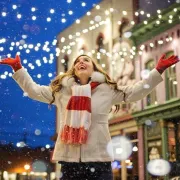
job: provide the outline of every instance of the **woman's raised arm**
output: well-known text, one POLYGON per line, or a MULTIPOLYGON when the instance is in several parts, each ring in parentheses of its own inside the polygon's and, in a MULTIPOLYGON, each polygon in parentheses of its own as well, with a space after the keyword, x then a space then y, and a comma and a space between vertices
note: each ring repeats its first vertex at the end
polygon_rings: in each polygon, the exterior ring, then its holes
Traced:
POLYGON ((16 59, 11 58, 7 58, 0 61, 0 64, 7 65, 11 66, 15 72, 12 77, 18 84, 24 92, 26 92, 29 97, 35 100, 40 101, 45 103, 49 103, 53 100, 51 87, 49 86, 43 86, 35 83, 31 77, 26 70, 22 67, 20 58, 17 54, 15 58, 16 59))
POLYGON ((123 102, 121 101, 128 102, 132 102, 137 101, 142 99, 146 96, 163 80, 161 76, 161 75, 164 71, 166 69, 172 65, 177 63, 179 60, 177 56, 172 56, 166 59, 164 54, 159 60, 156 66, 150 73, 148 78, 140 81, 134 84, 135 85, 125 86, 120 86, 119 85, 118 90, 113 90, 112 100, 112 104, 117 104, 123 102))

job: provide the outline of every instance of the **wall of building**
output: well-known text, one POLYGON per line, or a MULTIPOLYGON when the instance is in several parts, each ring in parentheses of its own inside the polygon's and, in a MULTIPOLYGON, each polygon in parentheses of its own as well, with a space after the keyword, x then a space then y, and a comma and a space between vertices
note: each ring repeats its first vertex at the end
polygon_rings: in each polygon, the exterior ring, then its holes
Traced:
MULTIPOLYGON (((156 36, 144 43, 143 44, 147 46, 148 46, 147 52, 145 49, 142 51, 142 55, 137 55, 135 60, 136 62, 136 70, 135 72, 136 76, 136 80, 140 79, 140 72, 145 69, 145 64, 146 64, 148 60, 153 59, 155 62, 156 65, 158 61, 162 55, 162 54, 166 53, 170 51, 174 51, 174 54, 178 56, 180 56, 180 37, 178 37, 178 30, 180 30, 180 25, 177 25, 172 28, 164 32, 163 32, 157 36, 156 36), (163 39, 163 44, 158 44, 158 46, 153 48, 150 48, 149 44, 151 43, 155 44, 155 41, 157 41, 157 43, 159 40, 163 39), (173 32, 173 35, 172 41, 167 42, 166 39, 167 36, 171 37, 173 32)), ((162 76, 164 80, 164 81, 159 84, 156 89, 157 99, 158 104, 164 104, 166 101, 166 94, 165 77, 165 73, 163 73, 162 76)), ((176 68, 177 89, 177 97, 180 97, 180 72, 179 74, 180 68, 180 63, 177 63, 175 68, 176 68)), ((139 108, 143 109, 147 106, 146 99, 145 97, 143 100, 143 107, 141 107, 141 102, 138 102, 138 104, 139 108)), ((142 45, 141 43, 140 47, 142 45)))
POLYGON ((121 1, 115 0, 104 0, 98 5, 100 5, 100 9, 96 9, 96 7, 91 10, 91 15, 89 16, 86 15, 81 18, 79 24, 74 23, 74 24, 58 35, 58 47, 61 51, 61 52, 58 58, 58 72, 63 72, 64 70, 63 65, 62 67, 61 61, 66 53, 62 53, 62 50, 64 46, 68 46, 71 42, 77 43, 73 46, 71 46, 71 54, 68 54, 70 61, 69 60, 69 65, 70 67, 73 61, 78 55, 83 44, 87 48, 87 52, 92 53, 92 50, 96 50, 97 46, 96 45, 96 39, 100 31, 101 32, 105 35, 104 43, 108 49, 107 48, 108 53, 112 51, 112 47, 113 39, 118 38, 118 30, 119 24, 118 26, 118 21, 120 21, 124 15, 123 15, 122 11, 124 10, 128 11, 126 16, 129 20, 133 20, 133 13, 132 11, 133 7, 132 0, 128 0, 122 3, 121 1), (99 25, 99 27, 96 27, 96 24, 102 23, 100 22, 96 22, 94 19, 98 17, 96 16, 101 16, 101 21, 105 21, 105 20, 109 19, 109 23, 105 25, 99 25), (65 38, 65 42, 63 44, 61 41, 62 36, 63 37, 65 38), (96 29, 90 30, 89 29, 92 26, 95 25, 96 29), (88 29, 88 32, 87 33, 83 33, 81 32, 86 29, 88 29), (78 32, 82 33, 81 34, 80 36, 76 36, 77 31, 78 32), (73 35, 73 39, 69 39, 69 35, 73 35), (78 38, 82 39, 78 42, 76 41, 77 37, 78 38), (90 24, 90 23, 93 19, 94 23, 95 24, 90 24), (108 11, 109 15, 104 14, 108 11), (112 9, 113 7, 113 13, 112 11, 111 13, 112 9))
MULTIPOLYGON (((178 171, 175 171, 176 167, 175 163, 178 162, 178 154, 173 160, 169 158, 172 153, 169 148, 169 146, 179 148, 179 144, 176 137, 172 135, 172 132, 175 133, 175 129, 178 127, 179 121, 179 114, 174 115, 169 105, 168 109, 168 104, 178 103, 177 102, 180 96, 180 63, 175 64, 176 75, 175 73, 177 84, 177 95, 175 98, 168 100, 166 98, 168 89, 166 86, 166 82, 165 78, 166 71, 162 75, 164 81, 159 84, 155 89, 157 97, 157 104, 152 106, 153 105, 147 106, 147 97, 137 103, 138 104, 138 108, 146 111, 142 111, 144 115, 143 119, 143 126, 138 126, 142 128, 138 130, 138 134, 142 134, 138 137, 139 143, 138 148, 143 147, 144 151, 139 154, 139 163, 144 163, 145 168, 150 159, 152 148, 159 148, 159 152, 160 158, 167 160, 169 163, 174 164, 174 168, 172 168, 171 172, 165 177, 161 177, 164 179, 169 179, 170 177, 174 177, 178 175, 178 171), (160 114, 164 114, 162 105, 166 105, 166 114, 158 119, 156 118, 158 113, 160 114), (153 114, 152 111, 155 112, 154 109, 157 105, 156 112, 158 107, 161 107, 158 112, 153 114), (162 142, 159 146, 153 145, 158 142, 162 142), (173 143, 170 142, 169 137, 170 135, 172 140, 173 138, 173 143), (171 132, 169 129, 173 121, 173 125, 171 128, 171 132), (146 122, 147 119, 150 123, 149 126, 146 122), (171 115, 167 116, 168 110, 171 115), (146 129, 151 129, 151 133, 146 129), (140 140, 141 135, 143 138, 143 140, 140 140), (142 156, 141 153, 144 153, 145 156, 142 156), (156 123, 157 127, 154 127, 156 123), (154 123, 153 127, 151 125, 154 123), (158 130, 158 125, 160 126, 158 130), (158 134, 156 138, 154 137, 158 134), (152 147, 149 146, 152 144, 152 147)), ((146 68, 146 64, 149 60, 153 59, 155 64, 156 65, 160 57, 164 54, 168 52, 173 51, 175 55, 180 56, 180 25, 178 24, 166 31, 162 31, 159 35, 153 37, 149 40, 139 45, 138 50, 144 44, 146 48, 142 51, 142 55, 137 54, 135 61, 136 63, 136 69, 135 74, 136 80, 141 79, 140 72, 146 68), (150 47, 150 43, 153 43, 155 46, 152 48, 150 47), (162 45, 158 43, 159 40, 163 41, 162 45)), ((144 179, 149 179, 151 175, 145 170, 144 175, 144 179)), ((137 120, 139 124, 142 124, 141 118, 138 119, 137 115, 137 120)), ((143 177, 142 170, 139 173, 140 176, 143 177)))

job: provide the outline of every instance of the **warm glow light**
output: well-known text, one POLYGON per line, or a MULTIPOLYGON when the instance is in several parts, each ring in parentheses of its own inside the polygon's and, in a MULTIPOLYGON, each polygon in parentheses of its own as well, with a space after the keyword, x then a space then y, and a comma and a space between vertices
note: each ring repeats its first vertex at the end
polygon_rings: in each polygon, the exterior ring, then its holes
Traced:
POLYGON ((2 12, 2 16, 4 17, 8 14, 6 12, 2 12))
POLYGON ((150 47, 154 47, 154 44, 152 43, 150 43, 150 47))
POLYGON ((147 14, 148 19, 151 15, 149 14, 147 14))
POLYGON ((144 15, 144 11, 140 11, 140 14, 143 15, 144 15))
POLYGON ((31 169, 30 168, 30 166, 31 165, 28 164, 24 165, 24 169, 27 170, 31 169))
POLYGON ((83 3, 81 4, 83 7, 87 5, 86 4, 85 2, 81 2, 83 3))
POLYGON ((63 17, 61 20, 62 23, 65 23, 66 21, 65 17, 64 19, 63 17))
POLYGON ((17 17, 19 19, 21 19, 22 15, 20 14, 18 14, 17 17))
POLYGON ((46 148, 49 149, 50 147, 49 143, 48 145, 47 143, 46 148))
POLYGON ((76 32, 76 36, 80 36, 80 32, 76 32))
POLYGON ((104 64, 102 64, 102 66, 104 69, 106 65, 104 64))
POLYGON ((70 33, 69 38, 70 39, 74 38, 73 37, 70 33))
POLYGON ((34 7, 32 7, 31 10, 33 12, 37 9, 34 7))
POLYGON ((144 24, 147 24, 147 21, 144 21, 144 24))
POLYGON ((115 10, 112 8, 110 8, 110 12, 113 12, 115 10))
POLYGON ((13 9, 17 9, 17 5, 13 5, 12 7, 13 9))
POLYGON ((105 12, 106 15, 109 15, 109 11, 107 9, 105 12))
POLYGON ((90 24, 94 24, 94 21, 92 20, 91 19, 90 24))
POLYGON ((47 19, 47 22, 50 22, 51 20, 51 18, 49 16, 47 19))
POLYGON ((74 14, 73 13, 73 11, 71 10, 67 13, 70 15, 74 14))
POLYGON ((133 21, 131 21, 131 24, 134 25, 136 23, 133 21))
POLYGON ((36 16, 32 16, 32 20, 36 20, 36 16))
POLYGON ((138 16, 140 14, 137 12, 135 12, 135 16, 138 16))
POLYGON ((171 19, 173 19, 173 16, 171 15, 168 17, 171 19))
POLYGON ((161 10, 157 10, 157 13, 160 14, 161 12, 161 10))
POLYGON ((160 20, 162 17, 162 15, 160 14, 158 16, 160 20))
POLYGON ((100 9, 100 5, 98 5, 97 4, 96 9, 100 9))
POLYGON ((54 9, 50 9, 50 13, 52 14, 56 11, 54 9))
POLYGON ((90 16, 91 14, 91 12, 87 12, 87 15, 90 16))
POLYGON ((172 23, 172 19, 169 19, 168 22, 171 23, 172 23))
POLYGON ((137 146, 134 146, 133 149, 134 152, 138 151, 138 150, 137 146))
POLYGON ((80 22, 79 18, 78 20, 77 18, 76 23, 79 24, 80 22))
POLYGON ((157 19, 156 24, 158 24, 159 26, 160 22, 159 19, 158 21, 157 19))
POLYGON ((127 11, 123 11, 123 13, 122 11, 123 15, 127 15, 127 11))
POLYGON ((129 38, 131 37, 132 33, 129 31, 124 33, 124 37, 129 38))

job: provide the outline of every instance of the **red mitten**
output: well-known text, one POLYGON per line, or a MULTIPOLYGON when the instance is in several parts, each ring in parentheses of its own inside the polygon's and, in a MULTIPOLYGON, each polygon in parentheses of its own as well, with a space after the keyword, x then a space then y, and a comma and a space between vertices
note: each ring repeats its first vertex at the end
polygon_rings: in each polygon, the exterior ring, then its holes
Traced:
POLYGON ((0 60, 0 64, 6 64, 12 67, 15 72, 18 70, 22 68, 20 57, 17 55, 16 55, 15 59, 11 58, 6 58, 2 60, 0 60))
POLYGON ((166 69, 172 65, 177 63, 178 62, 179 62, 178 56, 175 56, 173 55, 166 59, 165 58, 166 55, 165 54, 163 55, 162 56, 159 60, 156 66, 157 71, 161 74, 163 73, 165 69, 166 69))

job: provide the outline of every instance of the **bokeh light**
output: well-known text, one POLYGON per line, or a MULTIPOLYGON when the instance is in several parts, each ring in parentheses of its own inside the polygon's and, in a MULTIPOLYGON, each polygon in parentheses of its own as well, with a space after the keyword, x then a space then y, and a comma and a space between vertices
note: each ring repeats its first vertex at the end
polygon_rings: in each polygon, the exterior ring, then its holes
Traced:
POLYGON ((145 69, 141 71, 141 75, 142 79, 148 79, 150 74, 150 70, 146 69, 145 69))
POLYGON ((147 169, 150 174, 157 176, 162 176, 166 175, 170 172, 171 168, 171 167, 168 161, 167 161, 163 159, 155 159, 157 160, 152 160, 148 162, 147 169))
POLYGON ((113 157, 114 154, 114 160, 119 160, 119 161, 128 159, 129 157, 132 153, 132 144, 128 138, 124 136, 116 136, 118 137, 113 137, 111 141, 108 145, 107 148, 109 155, 113 157), (112 154, 111 147, 113 147, 113 152, 112 154))

